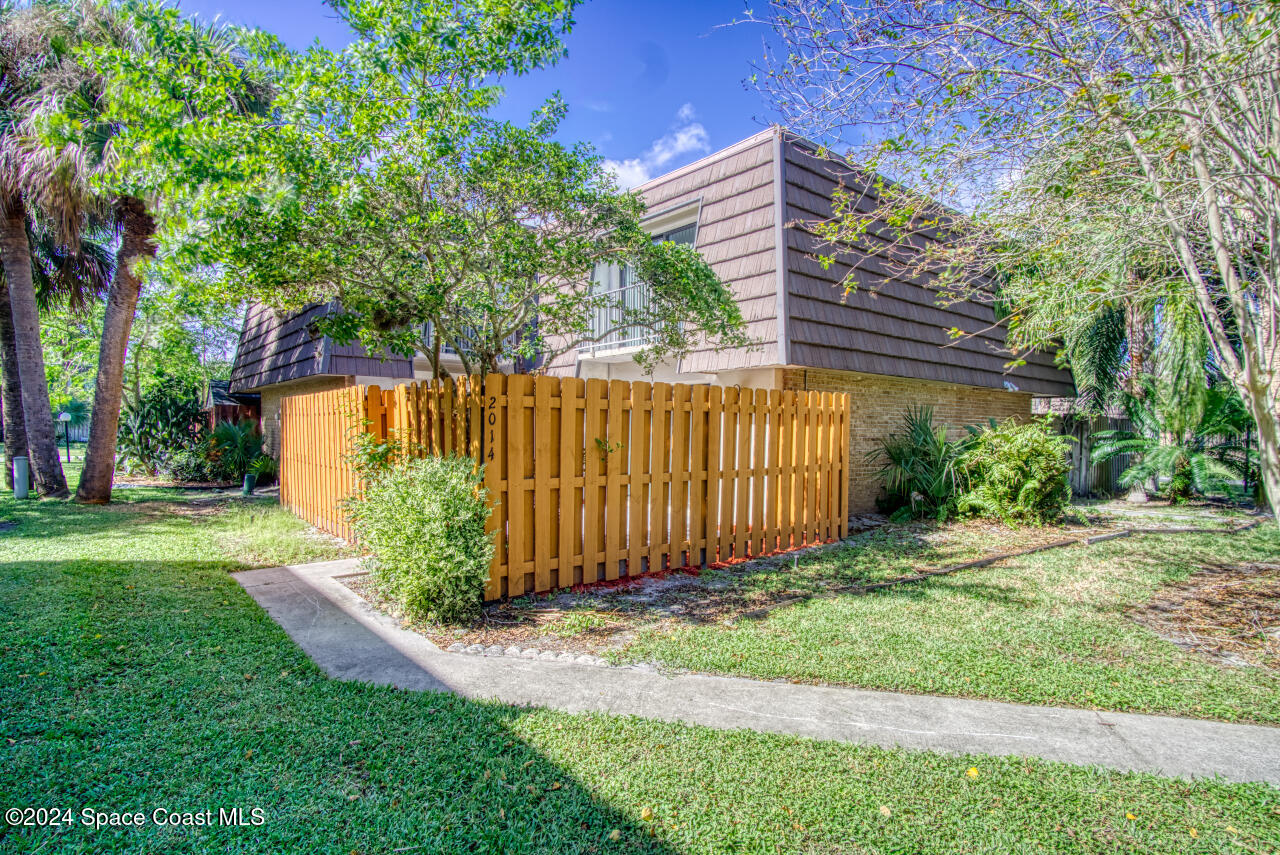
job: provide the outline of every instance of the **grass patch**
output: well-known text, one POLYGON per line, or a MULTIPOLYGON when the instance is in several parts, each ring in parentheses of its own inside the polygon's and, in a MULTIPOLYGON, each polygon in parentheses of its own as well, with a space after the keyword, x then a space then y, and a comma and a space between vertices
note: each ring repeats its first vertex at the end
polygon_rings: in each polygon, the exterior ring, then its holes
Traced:
POLYGON ((643 632, 620 656, 626 660, 648 660, 695 670, 1021 702, 1280 723, 1280 676, 1263 668, 1227 668, 1178 647, 1131 619, 1128 612, 1150 600, 1162 586, 1181 580, 1207 564, 1267 561, 1280 554, 1280 532, 1267 525, 1241 534, 1146 535, 1084 547, 1072 547, 1009 560, 996 566, 872 592, 810 601, 776 611, 763 619, 667 626, 643 632))
POLYGON ((241 563, 258 567, 290 565, 348 557, 358 553, 337 540, 321 532, 309 530, 295 517, 272 500, 259 499, 248 502, 239 502, 225 506, 216 522, 214 531, 218 545, 241 563))
POLYGON ((247 828, 35 829, 0 827, 0 850, 7 852, 387 853, 392 852, 704 853, 721 852, 1076 852, 1265 851, 1280 835, 1280 794, 1268 786, 1176 781, 1033 761, 893 751, 598 715, 576 716, 328 680, 227 574, 229 570, 325 553, 298 543, 306 528, 274 507, 198 508, 130 494, 136 500, 103 509, 0 499, 0 510, 21 522, 0 535, 0 624, 4 629, 0 667, 0 798, 6 806, 188 811, 262 808, 266 824, 247 828))

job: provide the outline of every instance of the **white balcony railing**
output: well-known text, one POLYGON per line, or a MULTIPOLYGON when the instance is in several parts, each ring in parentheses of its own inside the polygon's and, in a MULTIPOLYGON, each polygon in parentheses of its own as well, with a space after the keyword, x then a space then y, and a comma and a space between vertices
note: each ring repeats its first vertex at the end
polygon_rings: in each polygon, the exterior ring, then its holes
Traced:
MULTIPOLYGON (((624 325, 627 317, 642 314, 647 310, 651 294, 649 286, 637 277, 629 266, 616 264, 599 264, 593 272, 593 296, 605 298, 594 313, 589 340, 582 343, 577 350, 582 355, 588 356, 643 347, 648 344, 653 332, 644 326, 624 325)), ((695 241, 696 224, 690 224, 653 236, 655 243, 666 241, 693 246, 695 241)))

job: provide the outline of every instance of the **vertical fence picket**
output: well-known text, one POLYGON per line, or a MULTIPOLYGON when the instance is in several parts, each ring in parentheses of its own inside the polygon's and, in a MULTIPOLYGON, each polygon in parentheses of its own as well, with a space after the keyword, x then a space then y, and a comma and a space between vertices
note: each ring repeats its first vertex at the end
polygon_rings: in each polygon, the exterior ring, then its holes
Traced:
POLYGON ((615 580, 620 576, 620 563, 624 558, 626 515, 626 486, 624 482, 624 469, 627 459, 628 426, 627 418, 630 414, 628 384, 622 381, 610 381, 608 407, 608 424, 605 451, 607 462, 606 535, 605 580, 615 580))
POLYGON ((793 429, 792 450, 793 461, 792 524, 792 547, 796 548, 805 544, 805 462, 804 453, 807 437, 807 393, 796 392, 792 418, 793 429))
POLYGON ((805 542, 811 545, 815 543, 816 539, 818 512, 818 486, 816 453, 819 446, 819 438, 821 430, 819 411, 820 393, 812 391, 806 394, 806 404, 808 419, 804 454, 805 466, 805 542))
POLYGON ((690 402, 690 464, 688 536, 690 546, 689 565, 694 566, 705 566, 710 561, 707 528, 708 515, 706 507, 708 468, 708 435, 709 389, 705 385, 691 389, 690 402))
POLYGON ((670 507, 668 461, 671 438, 669 419, 671 388, 670 383, 653 383, 650 425, 649 461, 648 544, 648 572, 656 572, 665 569, 664 559, 671 550, 669 543, 668 511, 670 507))
POLYGON ((583 544, 584 515, 591 511, 586 505, 585 483, 583 479, 585 418, 583 396, 585 383, 581 378, 566 378, 560 382, 560 476, 558 505, 560 533, 558 575, 560 587, 583 582, 584 577, 585 551, 583 544))
POLYGON ((779 455, 781 447, 779 432, 781 417, 781 391, 777 389, 768 391, 768 399, 766 425, 767 445, 765 464, 766 493, 765 498, 765 533, 763 554, 771 553, 779 549, 779 504, 782 493, 780 459, 779 455))
POLYGON ((737 460, 737 473, 735 478, 736 504, 734 512, 734 558, 746 559, 750 540, 752 469, 752 421, 754 406, 753 392, 749 389, 739 389, 738 425, 736 446, 737 460))
POLYGON ((719 504, 718 545, 719 561, 724 562, 731 558, 734 533, 735 501, 735 489, 738 480, 737 465, 737 424, 740 411, 738 403, 739 391, 738 387, 726 387, 723 392, 720 471, 721 475, 719 504))
POLYGON ((645 459, 648 452, 651 384, 645 381, 631 382, 630 435, 628 446, 629 470, 627 501, 626 543, 627 547, 627 576, 641 575, 646 537, 646 507, 645 502, 646 474, 645 459))
POLYGON ((670 448, 670 519, 668 564, 672 567, 688 566, 694 563, 688 542, 691 468, 689 454, 690 406, 690 387, 685 384, 674 384, 672 392, 671 414, 672 430, 672 440, 670 448))
POLYGON ((826 496, 825 532, 824 539, 833 540, 839 536, 837 518, 839 502, 837 492, 837 484, 839 452, 839 422, 836 404, 838 395, 827 393, 824 403, 827 411, 826 415, 828 426, 826 447, 823 454, 824 461, 826 496))
POLYGON ((711 387, 708 391, 708 400, 705 457, 706 472, 704 513, 705 525, 705 565, 719 561, 719 523, 721 463, 722 391, 720 387, 711 387))
POLYGON ((607 382, 602 379, 588 379, 586 383, 586 391, 583 415, 583 461, 584 471, 583 510, 584 520, 582 582, 593 583, 600 579, 600 565, 605 555, 605 522, 608 503, 605 490, 606 446, 608 425, 606 404, 607 382))
POLYGON ((840 439, 841 475, 838 487, 838 493, 840 498, 838 515, 839 525, 839 535, 842 539, 848 535, 849 521, 849 496, 851 488, 850 478, 851 478, 850 462, 852 427, 852 396, 843 392, 841 404, 843 427, 839 433, 840 439))
POLYGON ((558 475, 558 425, 553 418, 553 397, 558 395, 559 379, 547 376, 541 376, 534 379, 534 396, 533 443, 535 451, 531 462, 534 479, 534 515, 535 523, 533 531, 534 591, 550 590, 553 586, 552 568, 556 558, 554 553, 558 546, 558 530, 553 524, 551 478, 553 471, 558 475))
POLYGON ((494 536, 494 550, 489 578, 486 585, 486 600, 508 595, 509 577, 509 535, 508 531, 509 485, 507 473, 507 428, 505 375, 491 374, 485 377, 482 386, 476 377, 473 382, 482 394, 482 403, 479 432, 485 468, 484 481, 492 510, 485 529, 494 536))
POLYGON ((768 538, 766 523, 766 501, 765 496, 767 460, 767 432, 769 408, 769 391, 764 389, 756 389, 754 394, 753 413, 753 424, 754 438, 752 444, 752 537, 750 549, 754 557, 773 550, 767 546, 768 538))

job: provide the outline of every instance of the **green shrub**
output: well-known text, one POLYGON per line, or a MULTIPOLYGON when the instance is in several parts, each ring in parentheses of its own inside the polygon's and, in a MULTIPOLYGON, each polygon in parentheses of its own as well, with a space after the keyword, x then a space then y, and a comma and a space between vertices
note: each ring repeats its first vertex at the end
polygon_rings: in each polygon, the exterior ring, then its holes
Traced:
POLYGON ((891 512, 895 522, 918 516, 930 516, 943 521, 954 513, 956 497, 964 487, 964 469, 958 464, 972 438, 948 439, 948 428, 944 425, 934 425, 932 409, 928 407, 911 407, 904 413, 901 431, 880 439, 880 447, 868 455, 868 461, 882 464, 877 476, 884 485, 885 497, 880 503, 883 510, 891 512))
POLYGON ((401 605, 408 617, 439 622, 457 622, 477 614, 494 547, 491 537, 484 531, 490 508, 471 459, 463 457, 410 458, 369 472, 363 495, 348 502, 349 517, 358 540, 372 553, 365 563, 384 590, 401 605))
POLYGON ((191 447, 179 448, 164 454, 157 468, 157 474, 172 481, 193 483, 219 480, 218 475, 208 455, 208 442, 203 442, 191 447))
POLYGON ((243 419, 238 422, 222 421, 215 426, 211 438, 209 454, 212 468, 224 479, 239 481, 249 472, 255 460, 263 455, 263 438, 253 420, 243 419))
POLYGON ((1056 434, 1048 418, 1020 423, 1011 419, 974 433, 974 439, 960 460, 970 487, 958 497, 956 504, 961 513, 1000 519, 1008 524, 1043 524, 1059 519, 1069 503, 1071 495, 1068 477, 1070 438, 1056 434))

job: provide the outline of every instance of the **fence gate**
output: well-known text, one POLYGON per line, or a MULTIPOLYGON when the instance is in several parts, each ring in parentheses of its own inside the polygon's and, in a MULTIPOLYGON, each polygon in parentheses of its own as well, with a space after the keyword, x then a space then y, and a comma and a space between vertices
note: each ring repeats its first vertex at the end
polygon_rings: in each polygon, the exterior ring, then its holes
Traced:
POLYGON ((351 538, 339 502, 359 488, 345 456, 355 435, 363 430, 401 445, 406 453, 467 455, 485 463, 484 481, 493 510, 489 523, 497 544, 485 595, 491 599, 678 568, 754 557, 843 537, 847 533, 850 400, 843 394, 495 374, 444 382, 407 384, 383 390, 373 385, 285 398, 282 411, 281 502, 322 529, 351 538))

